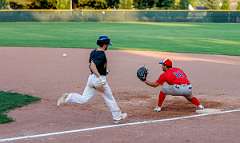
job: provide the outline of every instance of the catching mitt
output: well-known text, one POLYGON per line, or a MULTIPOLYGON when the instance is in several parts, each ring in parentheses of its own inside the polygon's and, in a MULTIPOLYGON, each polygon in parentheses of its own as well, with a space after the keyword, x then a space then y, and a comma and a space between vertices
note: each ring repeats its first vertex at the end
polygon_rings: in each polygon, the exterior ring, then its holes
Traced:
POLYGON ((141 81, 145 81, 147 77, 148 71, 148 69, 144 66, 140 67, 137 71, 137 76, 141 81))

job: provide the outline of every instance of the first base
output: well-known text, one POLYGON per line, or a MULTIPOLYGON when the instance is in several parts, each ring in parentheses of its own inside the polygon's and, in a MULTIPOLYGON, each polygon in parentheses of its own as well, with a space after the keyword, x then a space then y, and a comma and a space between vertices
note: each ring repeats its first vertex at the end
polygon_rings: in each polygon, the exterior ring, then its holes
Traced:
POLYGON ((206 108, 202 110, 196 110, 196 113, 201 114, 211 114, 216 113, 221 111, 221 109, 207 108, 206 108))

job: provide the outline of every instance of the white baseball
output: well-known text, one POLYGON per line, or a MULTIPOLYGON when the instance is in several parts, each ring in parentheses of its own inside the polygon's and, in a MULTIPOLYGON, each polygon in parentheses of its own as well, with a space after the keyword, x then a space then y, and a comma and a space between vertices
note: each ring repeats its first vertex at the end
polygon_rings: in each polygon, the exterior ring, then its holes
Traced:
POLYGON ((63 53, 62 56, 65 57, 68 55, 65 53, 63 53))

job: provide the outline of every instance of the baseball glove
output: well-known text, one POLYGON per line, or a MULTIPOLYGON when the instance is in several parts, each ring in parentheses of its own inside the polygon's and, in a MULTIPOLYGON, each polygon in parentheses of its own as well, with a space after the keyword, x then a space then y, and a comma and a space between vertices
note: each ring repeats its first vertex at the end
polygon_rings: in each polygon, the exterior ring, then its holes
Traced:
POLYGON ((140 67, 137 71, 137 76, 141 81, 145 81, 147 77, 148 71, 148 69, 144 66, 140 67))

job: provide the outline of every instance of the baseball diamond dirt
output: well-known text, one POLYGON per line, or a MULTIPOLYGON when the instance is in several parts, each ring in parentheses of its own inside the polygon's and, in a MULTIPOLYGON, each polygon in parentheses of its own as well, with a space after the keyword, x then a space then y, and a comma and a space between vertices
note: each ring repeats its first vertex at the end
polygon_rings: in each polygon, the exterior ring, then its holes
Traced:
MULTIPOLYGON (((17 120, 9 124, 4 124, 0 125, 0 140, 22 136, 28 136, 54 132, 58 132, 79 129, 99 127, 100 126, 112 125, 111 115, 107 108, 103 103, 103 99, 98 96, 94 97, 91 101, 83 105, 66 105, 58 107, 56 105, 57 98, 66 92, 83 92, 89 72, 88 67, 88 57, 91 49, 37 48, 26 48, 16 47, 8 48, 0 47, 0 63, 1 67, 0 78, 0 84, 1 90, 19 92, 43 98, 41 102, 11 111, 8 115, 17 120)), ((136 69, 145 64, 150 70, 148 79, 155 80, 162 73, 160 65, 158 63, 161 58, 171 58, 174 62, 174 66, 181 67, 187 74, 193 86, 193 94, 201 100, 204 106, 208 108, 215 108, 225 110, 240 109, 240 90, 239 85, 240 61, 240 57, 233 56, 190 54, 170 53, 143 51, 125 51, 111 50, 107 52, 109 60, 109 67, 110 73, 108 77, 114 95, 120 106, 123 111, 128 113, 128 118, 125 123, 139 122, 149 120, 158 120, 176 117, 189 116, 196 115, 194 106, 182 97, 177 97, 167 96, 161 113, 156 113, 152 111, 155 105, 160 88, 155 89, 148 87, 137 79, 136 74, 136 69)), ((240 111, 230 113, 163 122, 110 128, 69 134, 53 135, 52 136, 14 140, 11 142, 28 143, 48 143, 71 142, 71 143, 88 142, 108 143, 113 142, 121 143, 134 142, 142 143, 157 142, 184 142, 188 143, 192 142, 197 143, 209 142, 214 143, 238 143, 240 139, 239 133, 240 129, 240 111)))

